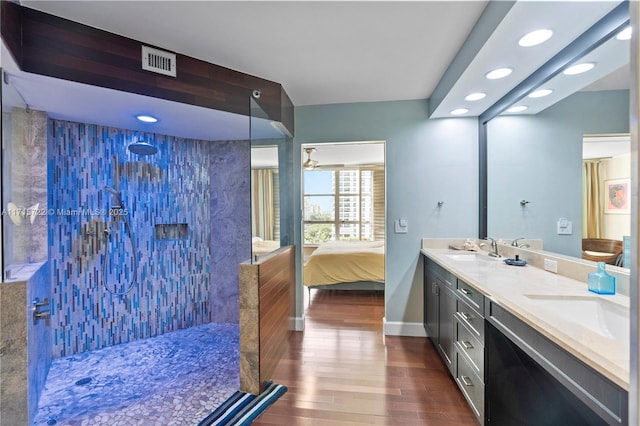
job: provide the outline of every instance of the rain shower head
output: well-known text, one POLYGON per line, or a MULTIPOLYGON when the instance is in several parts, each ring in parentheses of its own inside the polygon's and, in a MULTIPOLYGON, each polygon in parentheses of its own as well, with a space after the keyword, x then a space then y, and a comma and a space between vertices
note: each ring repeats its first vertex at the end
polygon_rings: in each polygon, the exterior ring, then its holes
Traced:
POLYGON ((156 154, 158 150, 156 146, 150 144, 150 143, 141 141, 132 143, 128 147, 129 151, 135 154, 144 156, 156 154))

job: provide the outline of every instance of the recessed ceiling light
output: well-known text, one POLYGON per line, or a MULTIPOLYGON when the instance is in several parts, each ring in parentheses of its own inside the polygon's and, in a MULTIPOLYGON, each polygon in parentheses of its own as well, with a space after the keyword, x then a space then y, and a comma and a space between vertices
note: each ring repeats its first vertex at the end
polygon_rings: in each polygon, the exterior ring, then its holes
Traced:
POLYGON ((480 92, 475 92, 477 93, 472 93, 466 96, 465 99, 465 100, 470 101, 475 101, 480 100, 486 97, 486 93, 480 92))
POLYGON ((148 115, 137 115, 136 117, 139 121, 147 123, 154 123, 158 122, 158 119, 155 117, 148 115))
POLYGON ((528 97, 533 98, 538 98, 546 96, 552 93, 554 91, 550 89, 542 89, 533 92, 528 95, 528 97))
POLYGON ((583 63, 572 66, 566 69, 563 73, 566 75, 574 75, 578 74, 583 73, 592 69, 595 65, 595 63, 589 62, 585 63, 583 63))
POLYGON ((616 36, 616 39, 621 40, 628 40, 631 38, 632 34, 632 28, 631 26, 627 26, 624 30, 620 31, 616 36))
POLYGON ((450 110, 450 114, 455 115, 462 115, 467 113, 468 111, 469 113, 469 109, 465 108, 458 108, 451 111, 450 110))
POLYGON ((533 46, 538 45, 550 39, 553 35, 553 31, 546 29, 541 29, 539 30, 533 31, 523 36, 518 42, 519 45, 523 47, 529 47, 533 46))
POLYGON ((484 76, 488 79, 499 79, 507 76, 511 74, 513 69, 509 68, 500 68, 489 72, 484 76))
POLYGON ((519 106, 514 106, 506 110, 510 113, 515 113, 524 111, 528 109, 528 106, 522 105, 517 105, 519 106))

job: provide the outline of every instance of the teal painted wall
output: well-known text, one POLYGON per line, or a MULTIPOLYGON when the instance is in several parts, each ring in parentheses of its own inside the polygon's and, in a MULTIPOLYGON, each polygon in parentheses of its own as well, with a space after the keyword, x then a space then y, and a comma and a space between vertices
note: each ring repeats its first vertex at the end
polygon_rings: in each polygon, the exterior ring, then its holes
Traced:
MULTIPOLYGON (((301 145, 334 142, 369 141, 386 140, 387 229, 386 234, 386 322, 420 323, 422 319, 422 265, 419 255, 421 238, 472 237, 478 235, 478 132, 476 119, 470 118, 440 119, 428 120, 427 100, 325 105, 297 107, 295 111, 296 133, 293 143, 294 171, 301 168, 301 145), (409 220, 409 233, 395 235, 393 221, 404 216, 409 220), (445 201, 442 208, 436 207, 439 200, 445 201)), ((581 148, 583 134, 628 132, 628 91, 581 92, 534 116, 500 117, 489 123, 488 141, 489 159, 489 234, 498 238, 523 237, 544 239, 546 250, 579 256, 581 220, 581 148), (567 217, 573 221, 574 234, 570 236, 558 236, 555 231, 558 217, 567 217), (523 212, 519 203, 522 198, 532 201, 523 212)), ((293 180, 294 240, 301 245, 301 177, 298 173, 293 180)), ((296 317, 303 313, 301 272, 297 271, 298 288, 296 317)))
MULTIPOLYGON (((295 107, 294 170, 301 170, 301 144, 314 143, 364 141, 386 141, 386 302, 386 322, 422 323, 422 264, 419 254, 421 239, 427 237, 465 237, 478 235, 478 135, 477 120, 472 118, 441 119, 429 120, 427 100, 325 105, 295 107), (409 221, 408 234, 394 234, 394 220, 405 216, 409 221), (441 209, 436 208, 439 199, 445 203, 441 209)), ((295 239, 298 244, 298 258, 300 258, 301 224, 301 177, 299 173, 294 178, 294 201, 295 239)), ((298 269, 297 316, 301 317, 303 311, 301 273, 298 269)))
POLYGON ((629 93, 625 90, 596 92, 578 92, 536 115, 508 116, 496 118, 488 123, 488 234, 502 238, 513 237, 542 238, 545 250, 581 258, 582 184, 582 139, 584 134, 629 133, 629 93), (573 222, 573 235, 558 235, 556 222, 561 217, 566 217, 573 222), (532 202, 523 209, 518 202, 523 199, 532 202))

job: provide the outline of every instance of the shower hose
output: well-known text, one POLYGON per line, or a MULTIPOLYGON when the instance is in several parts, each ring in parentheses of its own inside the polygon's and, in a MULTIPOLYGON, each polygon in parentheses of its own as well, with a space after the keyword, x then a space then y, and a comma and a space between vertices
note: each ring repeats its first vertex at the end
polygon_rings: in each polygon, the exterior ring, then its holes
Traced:
MULTIPOLYGON (((118 286, 114 287, 114 289, 110 289, 108 285, 107 279, 110 251, 113 241, 112 235, 114 234, 109 228, 108 224, 104 231, 104 236, 106 240, 106 247, 103 265, 103 285, 106 290, 113 295, 120 296, 127 294, 133 289, 137 279, 137 268, 138 270, 137 258, 133 236, 130 224, 126 216, 122 219, 116 218, 111 222, 112 226, 117 226, 119 220, 123 220, 131 251, 131 255, 133 262, 133 272, 131 280, 123 291, 118 291, 118 286)), ((119 233, 116 229, 115 233, 119 233)))

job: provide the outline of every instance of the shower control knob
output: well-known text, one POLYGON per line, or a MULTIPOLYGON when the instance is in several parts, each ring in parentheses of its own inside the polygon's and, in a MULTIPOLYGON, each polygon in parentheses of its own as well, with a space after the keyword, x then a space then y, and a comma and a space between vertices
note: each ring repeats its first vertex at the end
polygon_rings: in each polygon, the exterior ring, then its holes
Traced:
POLYGON ((105 229, 103 231, 104 236, 110 236, 111 232, 109 231, 111 230, 105 229))
POLYGON ((38 297, 32 300, 32 308, 33 324, 35 325, 38 320, 42 319, 46 320, 46 324, 49 325, 49 320, 51 316, 51 313, 49 309, 42 309, 50 305, 49 299, 47 297, 41 302, 38 297))

